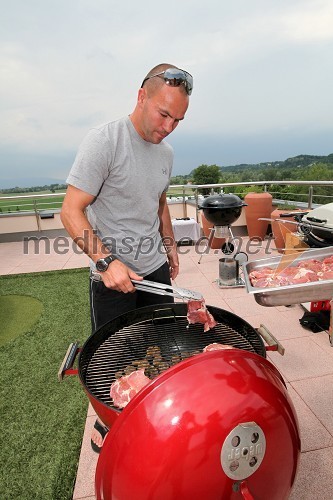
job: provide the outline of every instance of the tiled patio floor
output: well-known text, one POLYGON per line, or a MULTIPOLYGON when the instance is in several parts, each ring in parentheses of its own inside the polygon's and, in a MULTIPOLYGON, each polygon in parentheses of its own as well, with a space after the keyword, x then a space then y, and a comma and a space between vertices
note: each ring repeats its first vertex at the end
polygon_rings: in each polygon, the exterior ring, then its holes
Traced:
MULTIPOLYGON (((176 281, 177 285, 200 291, 204 296, 208 304, 229 310, 242 317, 256 328, 263 323, 285 347, 284 357, 274 352, 268 354, 269 359, 275 364, 285 379, 297 412, 300 426, 302 451, 299 470, 290 500, 332 500, 333 454, 333 349, 330 345, 327 332, 313 333, 301 327, 299 321, 304 311, 300 305, 288 307, 283 306, 268 308, 258 305, 252 296, 248 295, 244 288, 222 289, 214 281, 218 275, 218 259, 222 256, 218 251, 211 251, 209 255, 204 255, 199 266, 195 247, 179 247, 181 272, 176 281)), ((50 255, 41 254, 37 256, 32 252, 28 255, 23 255, 23 243, 1 243, 0 248, 0 274, 10 274, 87 266, 88 262, 87 256, 75 254, 72 247, 62 255, 58 255, 52 247, 50 255)), ((73 499, 77 500, 81 499, 90 500, 94 499, 94 475, 98 456, 90 449, 90 432, 95 420, 95 415, 89 405, 73 499)), ((265 257, 264 250, 251 257, 256 259, 265 257)))

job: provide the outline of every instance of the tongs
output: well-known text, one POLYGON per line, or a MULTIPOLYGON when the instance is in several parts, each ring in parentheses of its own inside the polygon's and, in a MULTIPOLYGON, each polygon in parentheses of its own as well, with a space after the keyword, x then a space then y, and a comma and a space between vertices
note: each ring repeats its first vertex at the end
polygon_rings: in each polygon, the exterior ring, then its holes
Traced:
MULTIPOLYGON (((182 288, 172 286, 160 283, 147 280, 131 280, 137 290, 143 291, 159 295, 164 295, 171 296, 185 300, 202 300, 203 298, 202 293, 182 288)), ((101 275, 97 272, 93 271, 91 274, 94 281, 101 281, 101 275)))
POLYGON ((186 289, 172 286, 147 280, 137 281, 139 280, 131 280, 137 290, 143 291, 159 295, 164 295, 171 296, 185 300, 202 300, 203 298, 202 293, 186 289))

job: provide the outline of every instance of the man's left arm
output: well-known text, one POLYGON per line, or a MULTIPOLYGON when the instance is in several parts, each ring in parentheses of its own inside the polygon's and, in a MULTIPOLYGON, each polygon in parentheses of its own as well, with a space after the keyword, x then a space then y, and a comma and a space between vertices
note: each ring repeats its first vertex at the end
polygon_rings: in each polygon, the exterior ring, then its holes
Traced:
POLYGON ((174 237, 169 209, 167 204, 166 193, 163 193, 160 199, 159 204, 159 211, 158 213, 160 221, 160 229, 159 229, 164 245, 166 249, 167 257, 169 262, 171 279, 175 279, 179 272, 179 262, 176 243, 174 237))

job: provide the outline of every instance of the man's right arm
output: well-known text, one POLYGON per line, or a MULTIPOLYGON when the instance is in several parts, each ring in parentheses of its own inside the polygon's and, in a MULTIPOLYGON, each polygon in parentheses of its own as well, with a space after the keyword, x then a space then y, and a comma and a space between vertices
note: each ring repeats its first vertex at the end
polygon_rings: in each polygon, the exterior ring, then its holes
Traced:
MULTIPOLYGON (((85 212, 86 208, 91 204, 95 197, 69 184, 63 203, 61 213, 61 220, 65 228, 72 238, 77 244, 95 263, 99 259, 107 256, 111 253, 97 236, 87 218, 85 212)), ((140 280, 142 278, 138 275, 119 260, 115 260, 109 266, 108 270, 101 274, 104 284, 108 287, 124 293, 136 291, 130 279, 140 280)))

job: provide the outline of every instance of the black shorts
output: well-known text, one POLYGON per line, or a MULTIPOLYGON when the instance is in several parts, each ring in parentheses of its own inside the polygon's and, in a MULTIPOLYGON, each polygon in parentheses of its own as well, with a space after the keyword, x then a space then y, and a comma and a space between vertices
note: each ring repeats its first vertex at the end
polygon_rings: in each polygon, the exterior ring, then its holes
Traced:
MULTIPOLYGON (((118 316, 134 309, 146 306, 167 303, 174 303, 173 297, 153 294, 141 291, 137 291, 133 293, 125 293, 112 290, 106 287, 102 281, 98 282, 90 279, 90 303, 92 330, 93 333, 106 323, 118 316)), ((169 266, 167 262, 158 269, 152 273, 144 277, 145 279, 169 285, 171 284, 169 266)))

